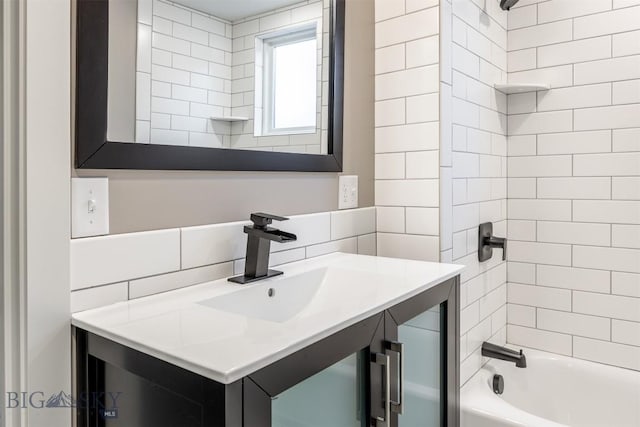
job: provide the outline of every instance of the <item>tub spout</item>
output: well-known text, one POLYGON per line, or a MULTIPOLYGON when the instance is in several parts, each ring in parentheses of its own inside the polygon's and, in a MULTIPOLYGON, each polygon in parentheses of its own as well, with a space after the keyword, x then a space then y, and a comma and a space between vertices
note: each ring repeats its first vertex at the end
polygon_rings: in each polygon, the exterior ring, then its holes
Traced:
POLYGON ((520 349, 519 354, 520 358, 516 360, 516 367, 521 368, 526 368, 527 366, 526 358, 522 350, 523 349, 520 349))
POLYGON ((482 351, 481 349, 482 356, 492 358, 503 360, 515 363, 516 367, 521 368, 526 368, 527 366, 526 357, 521 349, 519 352, 487 342, 482 343, 482 351))

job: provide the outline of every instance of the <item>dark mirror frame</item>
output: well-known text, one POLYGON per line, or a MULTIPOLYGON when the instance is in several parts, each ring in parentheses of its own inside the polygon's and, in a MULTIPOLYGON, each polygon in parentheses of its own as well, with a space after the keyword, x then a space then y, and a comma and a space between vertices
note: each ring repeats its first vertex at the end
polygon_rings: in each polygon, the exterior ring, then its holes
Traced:
POLYGON ((333 42, 330 48, 329 104, 328 131, 328 155, 279 153, 275 152, 161 145, 107 141, 109 8, 109 0, 77 0, 76 53, 75 159, 75 166, 79 169, 189 170, 264 171, 341 172, 343 161, 343 124, 345 0, 332 0, 330 27, 333 42))

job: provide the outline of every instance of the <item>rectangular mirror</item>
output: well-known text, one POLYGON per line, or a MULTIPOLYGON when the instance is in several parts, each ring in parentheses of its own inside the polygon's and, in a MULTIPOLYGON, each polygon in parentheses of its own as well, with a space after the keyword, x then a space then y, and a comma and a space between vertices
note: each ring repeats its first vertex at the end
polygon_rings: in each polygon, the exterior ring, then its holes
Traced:
POLYGON ((340 171, 342 162, 342 119, 344 43, 344 0, 78 0, 77 23, 76 130, 76 164, 77 168, 132 169, 322 171, 340 171))

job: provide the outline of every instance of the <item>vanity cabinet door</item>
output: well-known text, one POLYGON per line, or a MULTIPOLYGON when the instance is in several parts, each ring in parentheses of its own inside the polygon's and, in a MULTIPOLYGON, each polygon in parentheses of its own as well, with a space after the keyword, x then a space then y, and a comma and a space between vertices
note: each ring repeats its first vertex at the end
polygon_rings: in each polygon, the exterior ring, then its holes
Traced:
POLYGON ((243 379, 244 407, 244 427, 366 427, 371 425, 370 401, 381 401, 382 371, 371 370, 371 354, 381 353, 384 340, 384 313, 379 313, 303 349, 243 379))
POLYGON ((271 412, 271 427, 291 427, 303 425, 310 427, 323 427, 327 426, 344 427, 362 427, 366 409, 365 390, 366 385, 364 367, 366 356, 364 350, 353 354, 277 395, 272 401, 271 412))
POLYGON ((458 427, 459 367, 458 280, 455 278, 391 308, 385 312, 385 331, 384 352, 389 361, 388 388, 383 385, 384 391, 388 398, 389 424, 378 421, 378 427, 386 426, 401 427, 458 427))

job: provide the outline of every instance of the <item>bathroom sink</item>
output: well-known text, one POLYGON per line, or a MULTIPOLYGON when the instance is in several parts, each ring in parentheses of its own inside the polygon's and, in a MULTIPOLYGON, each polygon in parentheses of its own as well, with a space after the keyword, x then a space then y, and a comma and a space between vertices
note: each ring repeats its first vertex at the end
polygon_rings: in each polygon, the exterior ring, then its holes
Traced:
POLYGON ((336 253, 278 266, 284 274, 247 285, 238 285, 225 279, 73 314, 73 324, 84 330, 225 384, 230 384, 291 354, 439 284, 461 273, 462 266, 350 254, 336 253))
POLYGON ((201 301, 197 303, 213 309, 248 317, 280 323, 290 320, 305 309, 309 305, 320 288, 327 275, 328 268, 321 268, 291 276, 269 281, 256 285, 243 285, 247 288, 227 294, 201 301))

